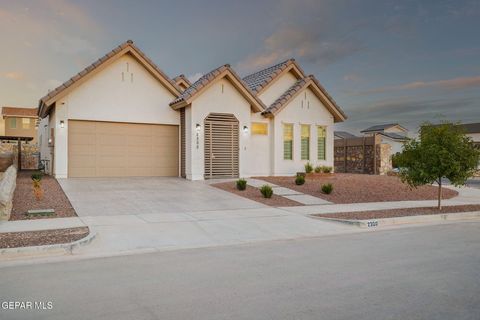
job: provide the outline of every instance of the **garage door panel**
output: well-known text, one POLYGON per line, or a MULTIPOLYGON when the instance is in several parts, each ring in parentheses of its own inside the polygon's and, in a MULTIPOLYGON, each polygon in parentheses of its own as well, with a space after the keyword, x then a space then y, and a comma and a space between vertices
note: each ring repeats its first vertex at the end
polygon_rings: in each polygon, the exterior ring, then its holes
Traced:
POLYGON ((86 121, 77 121, 71 120, 68 127, 69 135, 69 177, 86 177, 103 176, 107 177, 124 176, 178 176, 178 154, 179 150, 178 141, 178 126, 166 125, 151 125, 86 121))

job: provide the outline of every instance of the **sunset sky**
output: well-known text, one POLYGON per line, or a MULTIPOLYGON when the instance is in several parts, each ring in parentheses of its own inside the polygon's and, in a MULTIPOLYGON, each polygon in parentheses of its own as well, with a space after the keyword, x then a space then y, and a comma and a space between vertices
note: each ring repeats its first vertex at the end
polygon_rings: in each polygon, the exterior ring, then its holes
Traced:
POLYGON ((296 58, 307 74, 314 74, 349 116, 349 120, 336 128, 356 132, 371 125, 397 122, 413 130, 423 121, 449 120, 480 123, 480 0, 450 1, 337 0, 333 1, 311 0, 281 1, 276 0, 210 1, 140 1, 58 0, 16 1, 0 0, 0 25, 1 53, 0 66, 0 105, 36 106, 40 97, 125 40, 131 39, 164 71, 172 77, 182 73, 193 79, 225 63, 229 63, 242 75, 292 57, 296 58))

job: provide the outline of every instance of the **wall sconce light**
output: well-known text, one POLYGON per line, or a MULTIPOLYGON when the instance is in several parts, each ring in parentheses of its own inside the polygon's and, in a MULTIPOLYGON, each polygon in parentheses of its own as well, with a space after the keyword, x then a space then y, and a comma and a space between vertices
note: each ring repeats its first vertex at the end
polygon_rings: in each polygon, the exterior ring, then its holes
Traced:
POLYGON ((60 120, 60 128, 64 128, 64 121, 62 120, 60 120))
POLYGON ((201 125, 197 123, 196 126, 196 132, 199 133, 201 129, 201 125))
POLYGON ((248 127, 247 126, 243 126, 243 131, 246 135, 248 132, 248 127))

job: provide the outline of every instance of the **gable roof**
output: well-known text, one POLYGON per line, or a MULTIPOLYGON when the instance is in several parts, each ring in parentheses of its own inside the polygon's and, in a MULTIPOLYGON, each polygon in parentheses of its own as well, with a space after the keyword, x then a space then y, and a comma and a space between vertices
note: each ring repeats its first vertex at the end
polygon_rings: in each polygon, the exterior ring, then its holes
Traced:
POLYGON ((172 79, 177 85, 178 86, 181 88, 182 84, 185 88, 188 88, 191 84, 191 83, 188 79, 184 74, 181 74, 172 79))
POLYGON ((179 109, 188 105, 207 88, 217 80, 226 77, 230 80, 235 87, 246 99, 257 112, 263 111, 266 107, 263 103, 249 88, 229 65, 228 63, 207 73, 191 85, 176 99, 170 103, 170 106, 175 109, 179 109))
POLYGON ((2 116, 5 117, 20 117, 33 118, 37 118, 37 114, 38 110, 37 108, 15 107, 10 107, 4 106, 6 107, 2 107, 2 116))
POLYGON ((139 48, 134 45, 132 40, 129 40, 118 46, 102 57, 56 88, 40 99, 39 104, 39 116, 44 117, 48 114, 48 110, 53 104, 57 100, 64 96, 74 88, 85 81, 88 77, 90 75, 100 70, 101 67, 107 65, 125 54, 130 54, 141 64, 177 98, 181 91, 173 80, 172 80, 147 57, 139 48))
POLYGON ((243 80, 255 94, 259 94, 267 88, 271 84, 277 79, 278 79, 280 75, 290 71, 293 71, 298 80, 306 76, 303 71, 300 67, 295 61, 296 60, 292 58, 266 68, 246 76, 243 80))
POLYGON ((312 91, 322 102, 334 117, 334 122, 339 122, 344 121, 347 117, 343 111, 336 103, 333 99, 326 91, 312 74, 306 77, 298 80, 288 89, 276 100, 269 106, 266 109, 262 114, 266 116, 273 116, 279 112, 292 100, 304 89, 310 87, 312 91))
POLYGON ((403 135, 397 133, 387 132, 380 132, 379 134, 384 136, 393 140, 401 141, 405 141, 409 139, 409 138, 403 135))
POLYGON ((467 134, 480 133, 480 123, 470 123, 468 124, 463 124, 461 125, 464 129, 467 134))
POLYGON ((348 132, 344 131, 334 131, 334 136, 340 138, 345 139, 352 138, 356 138, 358 137, 348 132))
POLYGON ((389 124, 385 124, 372 126, 368 128, 361 131, 359 131, 363 133, 366 132, 383 131, 396 126, 400 127, 403 131, 408 131, 407 129, 401 126, 397 123, 391 123, 389 124))

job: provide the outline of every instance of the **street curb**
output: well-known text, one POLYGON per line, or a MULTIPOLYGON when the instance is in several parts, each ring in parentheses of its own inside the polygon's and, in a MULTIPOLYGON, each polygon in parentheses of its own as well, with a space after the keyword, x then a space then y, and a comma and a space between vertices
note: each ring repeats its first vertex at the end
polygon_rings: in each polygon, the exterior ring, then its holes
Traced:
POLYGON ((329 221, 341 223, 356 226, 362 228, 367 228, 389 226, 406 224, 423 223, 435 222, 444 221, 452 221, 463 220, 476 219, 480 218, 480 211, 475 211, 473 212, 452 213, 429 215, 421 215, 401 217, 377 219, 363 220, 352 220, 333 218, 324 217, 320 217, 313 215, 308 215, 310 218, 329 221))
POLYGON ((83 238, 70 243, 56 244, 36 246, 21 247, 15 248, 6 248, 0 249, 0 258, 8 258, 12 257, 13 258, 25 256, 30 256, 56 253, 59 254, 73 254, 74 250, 87 245, 91 243, 97 236, 97 232, 93 230, 89 226, 89 234, 83 238))

